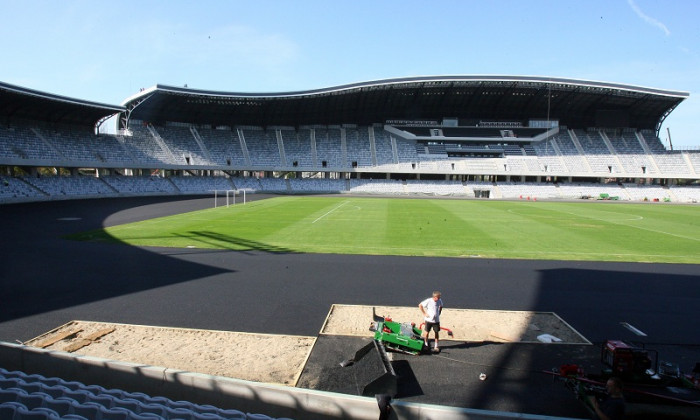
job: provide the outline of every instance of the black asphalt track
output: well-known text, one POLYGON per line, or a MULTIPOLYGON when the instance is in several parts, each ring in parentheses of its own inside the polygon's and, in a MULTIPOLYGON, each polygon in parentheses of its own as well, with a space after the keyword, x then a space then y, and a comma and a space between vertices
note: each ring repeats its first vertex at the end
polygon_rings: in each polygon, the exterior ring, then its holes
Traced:
MULTIPOLYGON (((317 336, 332 304, 415 306, 435 289, 441 290, 446 307, 555 312, 596 346, 568 346, 450 342, 441 354, 418 357, 395 355, 395 365, 405 379, 398 397, 411 401, 516 412, 583 417, 587 415, 565 390, 541 372, 571 361, 594 366, 599 344, 610 338, 638 341, 658 350, 661 358, 679 363, 682 369, 689 370, 700 360, 700 265, 693 265, 394 257, 299 254, 260 243, 248 252, 153 248, 69 241, 62 235, 213 206, 212 197, 141 197, 0 205, 0 341, 26 341, 73 319, 291 335, 317 336), (647 334, 641 338, 621 326, 625 321, 647 334), (480 372, 489 374, 486 382, 477 380, 480 372)), ((312 388, 352 393, 356 371, 338 365, 355 351, 357 338, 320 336, 299 383, 312 388)), ((265 195, 248 195, 249 200, 265 199, 265 195)))

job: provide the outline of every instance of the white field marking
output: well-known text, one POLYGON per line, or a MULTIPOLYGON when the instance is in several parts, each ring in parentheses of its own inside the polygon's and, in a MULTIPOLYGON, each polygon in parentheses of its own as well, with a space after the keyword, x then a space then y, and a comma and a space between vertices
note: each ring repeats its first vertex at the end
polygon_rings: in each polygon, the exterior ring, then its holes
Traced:
MULTIPOLYGON (((607 219, 596 218, 571 212, 555 210, 550 210, 559 213, 568 214, 574 216, 578 218, 587 219, 593 219, 607 222, 622 221, 631 221, 642 220, 645 218, 642 216, 636 215, 628 217, 624 217, 607 219)), ((530 216, 535 217, 540 219, 561 220, 569 220, 569 218, 565 217, 550 216, 538 215, 529 214, 521 212, 515 209, 508 209, 507 212, 520 216, 524 216, 526 217, 530 216)))
POLYGON ((621 322, 620 324, 624 327, 632 332, 638 336, 642 336, 646 337, 648 335, 635 327, 626 322, 621 322))
POLYGON ((313 224, 320 220, 326 216, 337 210, 344 205, 350 203, 350 200, 347 200, 330 210, 324 214, 320 216, 312 222, 310 223, 313 224))
MULTIPOLYGON (((621 225, 628 227, 676 237, 693 241, 700 241, 700 238, 676 234, 661 230, 647 228, 638 226, 621 223, 625 221, 639 221, 644 220, 644 217, 637 215, 632 218, 621 218, 617 219, 613 218, 610 219, 594 217, 589 215, 580 215, 569 212, 561 212, 563 213, 570 214, 583 219, 589 219, 621 225)), ((508 211, 518 215, 525 215, 516 211, 510 211, 513 209, 509 209, 508 211)), ((556 219, 553 217, 539 217, 541 218, 556 219)), ((555 218, 560 219, 562 218, 555 218)))
MULTIPOLYGON (((641 230, 657 233, 666 235, 676 237, 693 241, 700 241, 700 238, 676 234, 661 230, 647 228, 639 226, 635 226, 627 224, 622 223, 618 223, 618 221, 597 218, 590 216, 586 216, 592 219, 607 222, 641 230)), ((636 220, 641 220, 640 218, 636 220)))
MULTIPOLYGON (((327 246, 328 249, 362 250, 377 250, 381 251, 385 250, 404 251, 419 252, 422 254, 432 251, 451 252, 461 252, 461 255, 469 257, 487 255, 487 256, 516 254, 517 255, 528 254, 542 257, 546 259, 553 256, 567 255, 590 256, 638 257, 668 257, 668 255, 658 254, 619 253, 604 253, 582 252, 561 252, 521 251, 516 250, 510 251, 479 250, 471 249, 447 248, 426 248, 404 247, 376 247, 332 244, 327 246)), ((317 247, 317 243, 307 244, 296 243, 300 246, 317 247)), ((686 258, 691 257, 695 257, 695 255, 684 255, 676 254, 673 256, 686 258)))

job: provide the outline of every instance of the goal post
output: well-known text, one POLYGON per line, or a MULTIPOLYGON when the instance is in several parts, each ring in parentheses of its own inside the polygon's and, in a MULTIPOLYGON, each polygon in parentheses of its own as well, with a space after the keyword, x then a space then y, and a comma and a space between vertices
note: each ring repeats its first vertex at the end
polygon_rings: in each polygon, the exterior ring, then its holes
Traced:
POLYGON ((234 190, 213 190, 214 194, 214 207, 216 208, 218 205, 218 197, 221 193, 222 197, 225 195, 226 201, 226 207, 236 204, 236 195, 242 195, 242 204, 246 204, 246 190, 240 190, 236 189, 234 190))

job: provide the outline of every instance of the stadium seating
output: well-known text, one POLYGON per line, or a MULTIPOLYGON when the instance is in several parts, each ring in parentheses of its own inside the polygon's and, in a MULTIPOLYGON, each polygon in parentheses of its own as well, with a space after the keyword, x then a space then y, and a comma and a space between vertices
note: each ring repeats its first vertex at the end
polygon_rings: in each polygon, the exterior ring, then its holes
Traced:
POLYGON ((284 143, 287 165, 292 167, 301 169, 308 168, 313 168, 317 165, 312 153, 314 149, 311 142, 311 129, 300 129, 299 131, 287 130, 281 130, 281 135, 284 143))
POLYGON ((686 187, 670 186, 669 189, 670 194, 676 198, 674 201, 685 203, 696 203, 700 202, 700 186, 686 187))
POLYGON ((507 182, 497 184, 501 194, 501 198, 510 199, 557 199, 561 197, 556 186, 552 184, 543 184, 523 183, 523 184, 507 182))
POLYGON ((206 166, 216 164, 209 157, 209 151, 203 148, 204 144, 200 145, 191 129, 186 126, 173 126, 169 125, 164 127, 158 127, 156 130, 175 159, 174 163, 189 165, 201 165, 206 166))
POLYGON ((460 181, 438 181, 416 180, 408 180, 406 183, 406 191, 409 193, 418 194, 441 195, 451 195, 464 196, 467 192, 460 181))
POLYGON ((101 178, 116 191, 123 194, 136 194, 140 195, 149 194, 175 194, 178 192, 174 184, 167 179, 153 176, 145 177, 112 175, 101 178))
POLYGON ((224 166, 242 167, 246 165, 244 154, 242 150, 240 140, 236 131, 229 128, 214 129, 212 128, 197 128, 196 130, 200 137, 204 145, 208 150, 212 164, 224 166))
POLYGON ((346 190, 345 180, 314 178, 300 179, 293 178, 288 180, 292 191, 298 193, 338 193, 346 190))
POLYGON ((252 167, 281 167, 280 149, 279 149, 274 130, 268 130, 249 128, 242 130, 247 147, 251 162, 252 167))
POLYGON ((377 165, 390 164, 394 164, 398 163, 398 153, 396 150, 396 141, 385 131, 380 127, 372 127, 373 135, 375 140, 376 156, 377 165))
POLYGON ((49 196, 55 197, 72 196, 99 196, 115 192, 99 178, 77 175, 79 176, 57 176, 35 177, 27 177, 21 178, 27 183, 49 196))
POLYGON ((235 189, 229 178, 220 176, 214 177, 186 176, 175 176, 168 178, 182 194, 210 194, 215 190, 231 190, 235 189))
MULTIPOLYGON (((249 192, 284 192, 303 193, 336 192, 404 194, 444 194, 439 191, 472 196, 468 185, 454 186, 448 181, 438 181, 443 184, 412 182, 402 184, 373 182, 317 182, 320 173, 361 171, 361 178, 386 178, 387 173, 406 174, 405 179, 413 179, 412 174, 434 174, 440 176, 455 174, 486 174, 499 176, 499 184, 516 177, 558 178, 564 198, 578 194, 565 187, 566 177, 598 179, 615 178, 697 178, 700 173, 700 153, 689 151, 668 151, 652 131, 579 129, 560 127, 556 134, 531 144, 508 143, 467 145, 451 139, 453 135, 478 136, 473 138, 503 138, 500 127, 471 128, 461 127, 440 129, 437 137, 426 127, 392 128, 378 124, 365 126, 243 127, 200 127, 171 123, 155 126, 133 119, 128 130, 115 135, 96 135, 88 130, 69 125, 37 126, 26 120, 0 126, 0 159, 25 167, 49 166, 75 168, 107 168, 129 174, 122 166, 158 169, 176 167, 176 172, 164 177, 114 175, 92 176, 3 175, 0 179, 0 201, 7 202, 132 195, 206 194, 213 190, 243 189, 249 192), (233 182, 227 169, 266 171, 265 175, 249 178, 238 176, 233 182), (441 139, 435 142, 419 142, 400 136, 408 132, 413 135, 441 139), (287 181, 272 177, 271 170, 281 173, 296 172, 296 177, 287 181), (195 176, 181 176, 187 169, 195 176), (207 169, 201 174, 196 174, 197 168, 207 169), (482 157, 471 156, 470 149, 482 157)), ((694 192, 685 195, 680 187, 667 199, 688 202, 693 200, 694 192)), ((504 184, 505 197, 511 196, 512 185, 504 184)), ((644 199, 643 194, 633 194, 626 199, 644 199)))
POLYGON ((363 127, 362 129, 352 128, 354 129, 346 129, 346 140, 348 153, 351 166, 358 167, 371 167, 376 160, 376 154, 374 160, 372 153, 369 132, 367 127, 363 127))
POLYGON ((362 179, 350 179, 350 193, 373 194, 381 194, 392 195, 405 193, 402 182, 397 180, 384 180, 362 179))
POLYGON ((83 419, 100 420, 186 419, 199 420, 249 419, 272 420, 269 416, 257 413, 248 413, 230 408, 224 408, 199 404, 188 401, 175 401, 165 397, 157 396, 117 389, 107 389, 97 385, 87 385, 74 381, 66 381, 59 378, 49 378, 35 374, 28 374, 18 371, 10 371, 0 368, 0 418, 4 420, 49 420, 68 419, 79 420, 83 419))
POLYGON ((670 199, 670 194, 669 189, 661 186, 629 184, 623 184, 626 192, 630 199, 636 201, 661 201, 665 199, 670 199))
POLYGON ((248 178, 238 177, 236 178, 232 178, 231 181, 234 185, 235 189, 242 190, 249 192, 253 192, 262 191, 263 188, 258 179, 249 177, 248 178))
POLYGON ((321 165, 322 168, 348 168, 347 162, 344 162, 342 158, 343 154, 347 155, 347 149, 343 153, 342 144, 341 132, 339 128, 330 128, 326 129, 322 128, 313 129, 316 147, 318 161, 321 165))

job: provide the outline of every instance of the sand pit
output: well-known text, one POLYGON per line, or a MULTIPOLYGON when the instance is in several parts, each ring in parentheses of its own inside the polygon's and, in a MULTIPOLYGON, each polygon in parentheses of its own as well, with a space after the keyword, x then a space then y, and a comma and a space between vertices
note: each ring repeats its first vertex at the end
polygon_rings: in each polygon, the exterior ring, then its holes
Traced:
MULTIPOLYGON (((295 386, 314 346, 316 337, 263 334, 132 325, 84 321, 72 321, 25 343, 26 345, 90 356, 260 382, 295 386)), ((563 343, 591 344, 554 313, 455 309, 445 309, 442 314, 441 325, 453 331, 453 337, 443 334, 441 338, 457 341, 474 342, 484 341, 509 342, 542 342, 537 338, 545 334, 555 337, 563 343)), ((415 322, 418 326, 422 322, 418 308, 377 306, 333 305, 319 334, 372 337, 369 327, 373 319, 373 312, 400 322, 415 322)))
MULTIPOLYGON (((441 326, 452 331, 453 337, 441 333, 441 339, 474 342, 486 341, 507 342, 542 342, 538 337, 544 335, 556 337, 562 343, 591 344, 553 312, 545 312, 455 309, 450 308, 443 311, 441 317, 441 326)), ((333 305, 321 333, 326 334, 358 336, 372 336, 369 327, 373 318, 373 310, 376 315, 389 317, 398 322, 414 322, 418 327, 423 322, 418 308, 406 307, 333 305)))
POLYGON ((157 327, 80 321, 72 321, 24 344, 51 350, 70 351, 77 347, 72 353, 108 359, 170 368, 266 383, 272 383, 294 386, 315 341, 315 337, 288 336, 205 330, 157 327), (81 347, 90 336, 113 328, 114 330, 81 347), (75 331, 80 331, 46 346, 50 341, 75 331))

